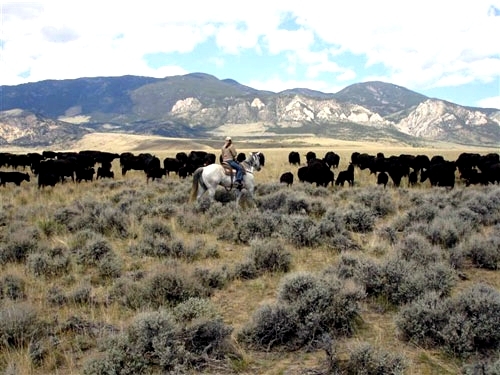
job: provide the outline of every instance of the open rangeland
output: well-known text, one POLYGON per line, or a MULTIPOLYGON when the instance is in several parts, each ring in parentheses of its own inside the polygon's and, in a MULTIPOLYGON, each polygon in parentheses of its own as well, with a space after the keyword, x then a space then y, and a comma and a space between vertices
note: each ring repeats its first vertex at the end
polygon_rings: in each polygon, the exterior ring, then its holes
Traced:
MULTIPOLYGON (((461 152, 491 153, 499 150, 462 148, 452 145, 412 148, 403 145, 351 142, 304 137, 280 142, 267 139, 235 141, 238 152, 262 151, 266 165, 255 176, 257 187, 254 202, 243 197, 240 208, 234 206, 234 192, 219 188, 212 203, 206 197, 197 202, 189 201, 192 177, 183 179, 174 174, 147 183, 145 173, 133 170, 122 176, 117 158, 112 165, 115 177, 77 183, 69 181, 38 189, 36 175, 18 185, 8 183, 0 189, 0 372, 11 374, 151 374, 174 373, 253 374, 417 374, 498 373, 500 338, 500 186, 496 184, 465 186, 457 171, 455 188, 431 187, 428 181, 410 187, 405 176, 398 188, 390 181, 384 189, 368 170, 354 169, 354 187, 300 183, 296 175, 311 150, 321 158, 328 150, 340 154, 340 165, 332 170, 335 177, 348 166, 353 152, 390 155, 411 154, 441 155, 448 160, 455 160, 461 152), (291 186, 278 183, 283 172, 291 172, 296 178, 291 186), (289 165, 288 156, 292 150, 300 153, 301 165, 289 165)), ((84 140, 71 150, 97 149, 110 152, 151 152, 163 160, 181 151, 202 150, 218 154, 222 142, 111 136, 84 140)))

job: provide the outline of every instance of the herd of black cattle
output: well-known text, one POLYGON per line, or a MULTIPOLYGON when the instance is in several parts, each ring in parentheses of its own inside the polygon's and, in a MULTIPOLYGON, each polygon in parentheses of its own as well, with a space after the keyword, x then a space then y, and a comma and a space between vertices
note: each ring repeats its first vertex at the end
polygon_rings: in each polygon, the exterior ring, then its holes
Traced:
POLYGON ((33 175, 38 177, 38 187, 53 186, 60 182, 64 182, 66 178, 71 178, 72 182, 90 181, 101 178, 115 178, 112 169, 112 162, 119 158, 122 176, 126 175, 127 171, 134 170, 144 171, 148 181, 166 176, 173 172, 184 178, 193 173, 199 167, 216 162, 215 154, 202 151, 192 151, 188 154, 184 152, 178 152, 175 158, 166 157, 163 161, 163 167, 160 159, 156 156, 149 153, 141 153, 137 155, 127 152, 121 154, 99 151, 87 150, 76 152, 61 152, 45 151, 38 153, 15 154, 6 152, 0 153, 0 168, 5 167, 16 169, 16 171, 0 171, 0 186, 10 182, 20 185, 22 181, 30 181, 30 176, 25 169, 29 167, 33 175), (18 172, 21 167, 25 172, 18 172), (97 172, 94 168, 98 165, 97 172))
MULTIPOLYGON (((394 186, 399 187, 403 178, 408 178, 408 186, 412 186, 420 182, 430 181, 431 186, 441 186, 453 188, 456 180, 456 171, 458 170, 460 179, 464 181, 466 186, 473 184, 487 185, 496 183, 500 183, 500 155, 496 153, 490 153, 483 155, 465 152, 460 154, 456 160, 447 160, 442 156, 437 155, 430 158, 426 155, 418 155, 402 154, 398 156, 385 157, 384 153, 378 153, 374 155, 356 152, 352 153, 350 162, 346 170, 341 170, 335 180, 332 168, 338 168, 341 156, 329 150, 321 160, 312 150, 306 154, 306 164, 298 168, 297 177, 302 182, 316 183, 317 186, 327 186, 332 184, 343 186, 347 181, 350 186, 354 186, 354 168, 358 167, 361 171, 366 169, 377 176, 377 184, 386 186, 390 177, 394 186)), ((290 164, 301 166, 300 154, 293 150, 289 155, 288 160, 290 164)), ((285 172, 280 176, 280 181, 289 185, 293 183, 294 175, 290 172, 285 172)))
MULTIPOLYGON (((310 151, 305 155, 307 161, 302 166, 299 152, 291 151, 288 157, 289 164, 298 166, 297 175, 299 181, 313 183, 319 186, 338 185, 343 187, 346 181, 350 186, 354 185, 355 166, 361 170, 367 169, 377 176, 377 184, 386 186, 390 178, 394 186, 400 186, 402 179, 408 178, 408 187, 429 179, 431 186, 455 187, 457 169, 460 179, 464 181, 466 186, 473 184, 489 184, 500 183, 500 155, 496 153, 481 154, 464 152, 455 160, 447 160, 442 156, 434 156, 402 154, 398 156, 385 157, 382 152, 375 155, 356 152, 352 153, 350 162, 346 170, 339 171, 336 180, 332 169, 338 169, 340 162, 340 156, 331 150, 321 158, 317 157, 316 152, 310 151)), ((101 151, 88 150, 76 152, 62 152, 44 151, 40 153, 17 154, 0 151, 0 168, 11 168, 15 171, 0 171, 0 187, 9 182, 19 185, 24 181, 30 181, 30 175, 25 169, 30 168, 32 174, 38 178, 38 187, 52 186, 64 182, 66 178, 78 182, 104 178, 114 178, 112 163, 115 159, 119 159, 122 177, 130 170, 144 171, 147 181, 159 179, 173 172, 183 179, 190 175, 199 167, 216 162, 216 155, 204 151, 178 152, 175 157, 167 157, 162 161, 157 157, 149 153, 134 154, 129 152, 119 154, 101 151), (23 172, 18 171, 21 167, 23 172)), ((292 172, 285 172, 280 177, 280 182, 292 185, 295 177, 292 172)), ((238 161, 245 161, 245 153, 239 153, 238 161)), ((260 153, 262 167, 265 163, 264 153, 260 153)))

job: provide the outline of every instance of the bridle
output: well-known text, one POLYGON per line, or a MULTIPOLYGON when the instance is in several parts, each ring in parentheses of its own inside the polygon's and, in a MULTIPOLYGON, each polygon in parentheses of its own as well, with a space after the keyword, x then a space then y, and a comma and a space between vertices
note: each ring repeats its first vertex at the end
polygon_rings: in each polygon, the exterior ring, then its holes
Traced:
POLYGON ((253 171, 254 165, 260 163, 259 161, 258 163, 258 157, 259 159, 258 153, 251 153, 251 157, 241 162, 242 166, 243 165, 246 172, 247 173, 253 174, 253 171))

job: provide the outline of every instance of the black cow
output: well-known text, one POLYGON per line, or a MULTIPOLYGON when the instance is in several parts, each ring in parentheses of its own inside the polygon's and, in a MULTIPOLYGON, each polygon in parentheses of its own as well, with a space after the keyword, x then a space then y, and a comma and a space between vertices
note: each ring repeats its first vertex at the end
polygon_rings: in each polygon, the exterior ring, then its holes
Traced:
POLYGON ((178 175, 179 177, 184 179, 185 178, 190 174, 188 167, 184 166, 182 166, 179 168, 178 175))
POLYGON ((96 178, 96 180, 100 178, 110 178, 114 179, 114 172, 110 170, 112 166, 110 161, 103 161, 97 171, 96 178))
POLYGON ((100 178, 109 178, 114 179, 114 172, 110 169, 103 167, 98 167, 96 178, 96 180, 100 178))
POLYGON ((0 186, 5 186, 7 182, 14 183, 15 185, 20 186, 22 181, 26 181, 28 182, 30 181, 30 177, 28 173, 24 173, 15 171, 11 172, 0 172, 0 186))
POLYGON ((410 171, 408 182, 409 182, 409 186, 415 186, 417 184, 418 180, 418 172, 414 170, 411 173, 410 171))
MULTIPOLYGON (((127 171, 132 170, 140 170, 145 171, 147 164, 155 157, 149 153, 142 153, 138 155, 135 155, 129 152, 120 154, 120 163, 122 170, 122 176, 126 175, 127 171)), ((159 158, 158 161, 159 163, 159 158)))
POLYGON ((236 160, 239 164, 240 163, 246 160, 246 155, 247 154, 239 152, 236 158, 236 160))
POLYGON ((39 188, 41 182, 43 185, 45 181, 50 181, 50 185, 54 186, 52 184, 53 178, 57 179, 57 182, 64 182, 66 177, 70 177, 74 183, 75 179, 75 172, 77 169, 76 159, 75 161, 72 157, 64 160, 54 159, 50 159, 40 162, 39 169, 39 188))
POLYGON ((478 169, 472 169, 468 170, 464 170, 459 177, 465 180, 465 185, 467 186, 480 184, 483 185, 488 185, 489 182, 486 174, 477 170, 478 169))
POLYGON ((316 186, 322 186, 327 187, 330 182, 333 186, 334 180, 334 175, 333 173, 323 160, 315 158, 317 159, 309 159, 307 167, 306 181, 312 183, 316 183, 316 186))
POLYGON ((288 185, 286 186, 289 186, 293 184, 294 176, 292 173, 293 172, 284 172, 280 177, 280 183, 284 183, 288 185))
POLYGON ((399 187, 401 182, 402 178, 409 175, 409 167, 405 160, 402 160, 401 157, 396 156, 392 156, 387 159, 385 171, 389 174, 394 184, 394 186, 399 187))
POLYGON ((306 156, 306 162, 308 163, 312 160, 318 159, 317 158, 316 153, 312 151, 308 151, 310 152, 307 152, 305 156, 306 156))
POLYGON ((384 187, 385 188, 388 182, 389 177, 387 173, 385 172, 380 172, 377 176, 377 184, 379 185, 383 185, 384 187))
POLYGON ((426 170, 422 171, 421 176, 420 182, 425 182, 428 178, 432 186, 441 186, 453 188, 455 183, 455 174, 456 166, 454 161, 450 161, 436 162, 432 165, 432 158, 431 161, 431 166, 426 170))
POLYGON ((76 178, 76 182, 81 182, 82 180, 89 181, 93 181, 95 171, 96 170, 92 167, 88 168, 84 168, 82 169, 80 168, 75 171, 76 178))
MULTIPOLYGON (((358 167, 359 169, 364 170, 368 168, 373 165, 374 162, 376 157, 372 155, 365 153, 353 153, 353 155, 351 155, 351 160, 352 160, 351 164, 358 167)), ((379 157, 380 160, 383 157, 379 157)))
POLYGON ((172 172, 178 174, 179 168, 181 167, 181 163, 177 158, 167 157, 163 160, 163 166, 165 170, 166 174, 166 176, 169 176, 169 173, 172 172))
POLYGON ((354 184, 354 164, 350 163, 347 169, 340 172, 339 172, 336 182, 335 180, 335 185, 340 186, 338 185, 344 186, 344 183, 347 181, 350 187, 351 185, 351 188, 354 184))
POLYGON ((421 171, 425 169, 428 169, 430 165, 430 160, 428 156, 423 154, 420 154, 415 156, 415 158, 411 161, 410 166, 417 174, 421 171))
POLYGON ((213 153, 207 153, 204 158, 204 166, 211 165, 209 164, 214 164, 216 161, 216 155, 213 153))
POLYGON ((455 162, 461 177, 467 175, 472 169, 477 167, 480 163, 481 158, 480 154, 476 153, 470 153, 464 152, 459 155, 455 162))
POLYGON ((291 151, 288 156, 288 160, 291 165, 300 165, 300 156, 299 152, 293 151, 291 151))
POLYGON ((148 184, 150 178, 151 179, 154 181, 156 179, 160 179, 164 176, 166 176, 166 170, 163 168, 159 168, 155 167, 155 168, 148 169, 146 172, 147 178, 147 182, 148 184))
POLYGON ((265 157, 264 153, 260 152, 258 153, 260 166, 263 167, 265 166, 265 157))
POLYGON ((329 167, 330 168, 338 168, 338 166, 340 162, 340 156, 334 152, 332 151, 330 151, 326 153, 323 159, 325 162, 329 167))
POLYGON ((498 183, 500 183, 500 163, 493 163, 495 164, 490 164, 486 167, 483 167, 482 174, 486 177, 484 177, 486 181, 493 184, 498 183))

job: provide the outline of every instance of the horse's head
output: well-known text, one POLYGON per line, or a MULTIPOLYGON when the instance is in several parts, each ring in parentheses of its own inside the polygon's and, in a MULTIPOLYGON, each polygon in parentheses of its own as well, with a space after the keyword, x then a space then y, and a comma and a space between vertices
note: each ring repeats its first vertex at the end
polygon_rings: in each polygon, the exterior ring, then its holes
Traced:
POLYGON ((250 153, 249 164, 258 171, 262 170, 261 169, 259 152, 252 152, 250 153))

